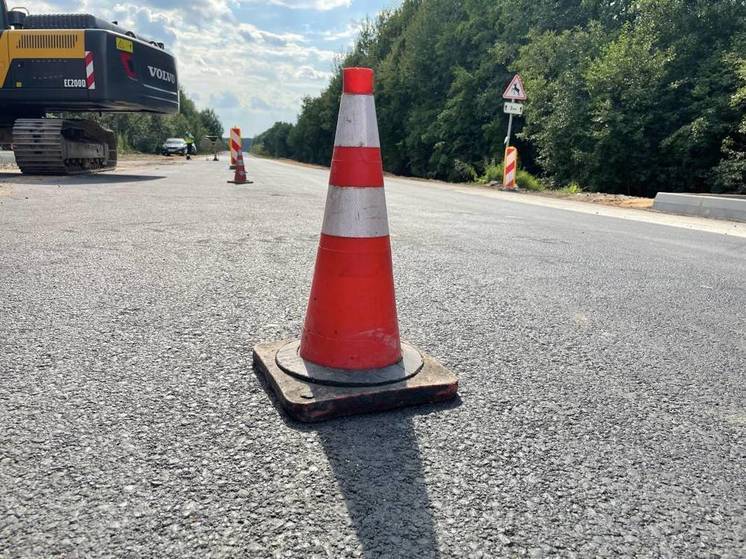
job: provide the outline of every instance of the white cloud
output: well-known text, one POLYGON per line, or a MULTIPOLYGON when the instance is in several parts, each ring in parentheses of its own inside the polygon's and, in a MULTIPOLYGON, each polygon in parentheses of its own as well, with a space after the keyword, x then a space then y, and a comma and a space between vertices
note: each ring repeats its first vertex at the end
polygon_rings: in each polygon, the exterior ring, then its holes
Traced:
MULTIPOLYGON (((301 33, 269 31, 239 18, 240 0, 208 0, 198 3, 186 3, 179 0, 141 0, 136 4, 114 0, 43 0, 43 8, 35 7, 34 13, 88 12, 110 21, 116 20, 123 27, 150 39, 163 41, 177 59, 180 83, 200 107, 213 106, 220 116, 225 128, 238 122, 247 134, 257 134, 272 124, 272 120, 293 121, 300 107, 302 96, 319 93, 332 75, 337 52, 324 47, 327 38, 345 38, 354 34, 353 24, 338 33, 308 30, 301 33)), ((293 8, 308 8, 323 10, 350 5, 349 0, 264 0, 265 5, 270 3, 293 8)))
POLYGON ((351 21, 342 31, 323 31, 321 34, 325 41, 337 41, 346 39, 352 41, 359 33, 362 27, 361 21, 351 21))
POLYGON ((320 81, 318 80, 326 81, 332 77, 332 72, 325 72, 317 70, 310 66, 305 65, 300 67, 293 73, 293 77, 297 79, 301 80, 320 81))
POLYGON ((349 7, 353 0, 268 0, 260 1, 255 0, 251 3, 262 3, 272 5, 280 6, 292 9, 307 9, 325 11, 343 7, 349 7))
POLYGON ((306 41, 302 34, 288 33, 281 34, 273 33, 262 30, 251 24, 245 23, 240 23, 237 28, 238 32, 248 40, 252 42, 254 41, 277 47, 293 43, 301 43, 306 41))

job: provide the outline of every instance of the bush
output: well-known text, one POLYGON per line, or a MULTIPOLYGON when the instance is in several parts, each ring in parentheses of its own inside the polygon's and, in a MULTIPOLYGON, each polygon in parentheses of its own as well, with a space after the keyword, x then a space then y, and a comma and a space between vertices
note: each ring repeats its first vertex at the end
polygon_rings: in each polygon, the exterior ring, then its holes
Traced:
POLYGON ((575 182, 571 182, 571 183, 564 187, 557 189, 557 192, 565 193, 570 194, 577 194, 583 192, 583 188, 579 184, 575 182))
POLYGON ((468 163, 462 161, 457 158, 454 162, 454 175, 457 179, 462 180, 473 182, 480 182, 480 178, 474 166, 468 163))
POLYGON ((502 183, 503 179, 504 167, 502 160, 498 162, 494 159, 486 164, 484 174, 476 181, 482 184, 487 184, 493 182, 498 182, 502 183))
MULTIPOLYGON (((484 174, 476 181, 481 184, 489 184, 495 182, 502 184, 504 177, 504 166, 502 161, 498 162, 494 159, 486 164, 484 174)), ((547 189, 540 180, 527 171, 519 169, 516 174, 516 182, 518 187, 524 189, 532 191, 543 191, 547 189)))
POLYGON ((712 192, 717 193, 727 193, 746 194, 746 118, 744 123, 743 144, 739 147, 733 138, 728 138, 723 144, 723 151, 724 157, 719 164, 714 170, 714 178, 712 192))
POLYGON ((519 169, 516 174, 516 180, 518 187, 524 189, 532 191, 543 191, 547 189, 545 187, 540 180, 528 172, 524 170, 519 169))

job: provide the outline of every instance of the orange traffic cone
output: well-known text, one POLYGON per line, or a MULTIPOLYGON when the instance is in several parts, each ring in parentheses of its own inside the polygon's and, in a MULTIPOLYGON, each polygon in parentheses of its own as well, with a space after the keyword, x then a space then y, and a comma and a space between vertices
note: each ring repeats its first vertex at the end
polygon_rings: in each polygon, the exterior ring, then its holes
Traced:
POLYGON ((247 177, 244 162, 243 156, 243 152, 239 150, 236 156, 236 161, 234 179, 233 181, 228 181, 229 183, 238 184, 252 184, 252 181, 247 180, 247 177))
POLYGON ((446 400, 457 396, 458 379, 434 360, 400 340, 394 289, 390 242, 379 138, 373 94, 374 72, 367 68, 345 68, 343 72, 343 88, 323 224, 306 319, 301 340, 261 344, 254 348, 255 368, 266 377, 285 409, 294 417, 303 421, 317 421, 332 417, 387 409, 408 405, 446 400))
POLYGON ((360 68, 345 70, 345 92, 342 98, 331 169, 330 183, 315 271, 300 349, 300 357, 324 366, 354 370, 385 367, 398 362, 402 358, 395 299, 391 253, 381 156, 373 93, 373 70, 360 68))

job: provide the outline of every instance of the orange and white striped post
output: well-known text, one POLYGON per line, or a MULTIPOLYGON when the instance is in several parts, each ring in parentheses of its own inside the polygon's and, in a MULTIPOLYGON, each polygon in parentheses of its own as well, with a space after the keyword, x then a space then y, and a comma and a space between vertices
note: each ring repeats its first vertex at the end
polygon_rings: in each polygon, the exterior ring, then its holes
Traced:
POLYGON ((409 405, 447 400, 456 396, 459 380, 441 365, 400 339, 394 286, 391 249, 380 144, 374 99, 374 74, 370 68, 344 68, 343 86, 323 222, 312 285, 301 340, 260 344, 254 348, 254 366, 266 377, 284 408, 298 420, 312 422, 338 416, 384 410, 409 405))
POLYGON ((236 127, 232 127, 230 131, 229 143, 230 155, 230 169, 234 169, 236 165, 237 154, 242 151, 242 140, 240 128, 236 127))
POLYGON ((518 151, 516 147, 508 146, 505 153, 504 168, 504 177, 503 186, 504 188, 514 190, 517 186, 516 179, 518 160, 518 151))

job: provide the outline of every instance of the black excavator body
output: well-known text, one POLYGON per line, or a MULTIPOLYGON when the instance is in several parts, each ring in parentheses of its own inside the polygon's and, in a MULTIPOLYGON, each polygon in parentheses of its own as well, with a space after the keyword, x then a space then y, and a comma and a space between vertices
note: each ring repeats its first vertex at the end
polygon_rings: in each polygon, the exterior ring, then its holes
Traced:
POLYGON ((73 174, 113 169, 116 164, 116 136, 93 121, 49 118, 50 114, 65 112, 93 113, 106 112, 143 112, 157 114, 171 114, 179 111, 178 77, 175 58, 158 42, 147 40, 117 25, 86 14, 29 15, 18 11, 7 11, 4 0, 0 0, 0 144, 13 147, 18 165, 25 174, 73 174))

